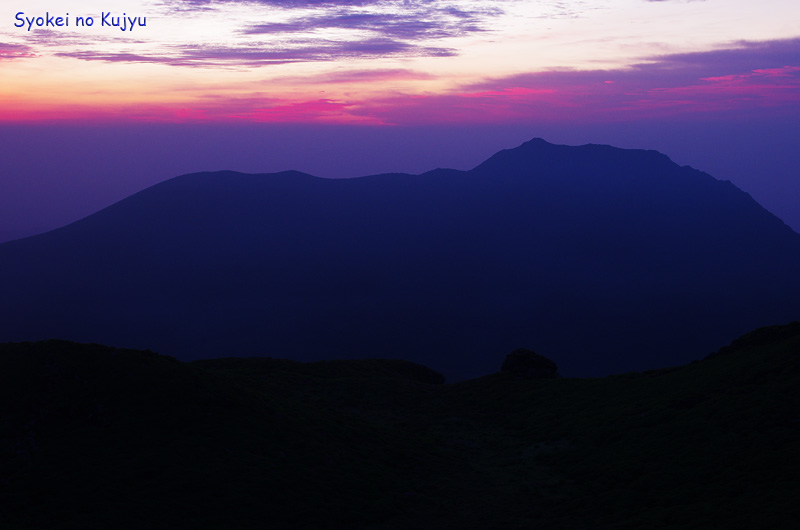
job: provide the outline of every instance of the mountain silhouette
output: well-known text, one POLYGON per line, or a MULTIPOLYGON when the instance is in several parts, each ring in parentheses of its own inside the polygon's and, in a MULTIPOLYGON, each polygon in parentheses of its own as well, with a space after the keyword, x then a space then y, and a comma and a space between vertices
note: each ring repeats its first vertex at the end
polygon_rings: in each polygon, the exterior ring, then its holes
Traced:
POLYGON ((259 355, 308 361, 337 358, 400 358, 426 364, 453 380, 496 371, 508 351, 528 347, 554 360, 564 376, 602 375, 683 363, 702 356, 752 328, 800 319, 800 236, 731 183, 674 162, 659 152, 621 149, 603 145, 561 146, 536 139, 500 152, 470 171, 438 169, 420 175, 388 174, 348 179, 324 179, 293 171, 255 175, 224 171, 185 175, 157 184, 82 220, 52 232, 0 245, 0 342, 56 338, 154 350, 183 359, 259 355))

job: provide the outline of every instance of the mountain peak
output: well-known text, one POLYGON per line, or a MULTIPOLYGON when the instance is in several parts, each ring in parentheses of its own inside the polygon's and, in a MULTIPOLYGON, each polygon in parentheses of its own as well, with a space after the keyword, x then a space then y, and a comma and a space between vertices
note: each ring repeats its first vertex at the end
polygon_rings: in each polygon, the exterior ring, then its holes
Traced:
POLYGON ((586 144, 578 146, 571 146, 551 143, 537 137, 523 143, 517 147, 500 151, 475 168, 477 172, 518 171, 527 169, 552 170, 560 167, 567 168, 571 171, 576 170, 586 171, 593 167, 611 166, 653 168, 664 168, 677 165, 667 156, 655 150, 625 149, 603 144, 586 144))
POLYGON ((675 163, 661 153, 599 145, 563 146, 535 138, 515 148, 501 151, 470 172, 439 170, 416 176, 390 175, 328 180, 295 172, 255 175, 227 172, 193 174, 156 185, 63 229, 0 246, 0 342, 57 338, 152 350, 182 358, 271 355, 306 361, 339 358, 393 357, 425 364, 455 380, 495 371, 503 355, 521 344, 534 344, 556 362, 565 375, 600 375, 681 363, 705 354, 750 328, 799 318, 800 312, 800 237, 737 188, 675 163))

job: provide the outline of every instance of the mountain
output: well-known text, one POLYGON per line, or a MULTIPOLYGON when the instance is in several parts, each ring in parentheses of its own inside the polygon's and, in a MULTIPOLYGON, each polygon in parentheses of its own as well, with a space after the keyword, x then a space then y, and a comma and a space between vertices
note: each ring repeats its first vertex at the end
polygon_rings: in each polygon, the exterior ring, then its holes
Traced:
POLYGON ((0 526, 8 530, 59 529, 319 529, 466 529, 593 528, 610 530, 739 528, 793 529, 797 522, 800 467, 800 322, 750 332, 706 359, 682 367, 593 379, 527 379, 503 372, 456 384, 431 384, 429 370, 406 362, 379 360, 333 361, 305 364, 287 360, 231 358, 184 363, 153 353, 58 341, 0 345, 0 526))
POLYGON ((493 372, 510 350, 527 347, 555 360, 564 375, 602 375, 682 363, 701 357, 749 329, 800 318, 800 236, 730 183, 675 163, 658 152, 597 145, 561 146, 536 139, 500 152, 470 171, 438 169, 421 175, 389 174, 332 181, 296 172, 250 175, 227 171, 186 175, 155 185, 82 220, 52 232, 0 245, 0 342, 57 338, 152 350, 184 359, 254 355, 309 360, 375 357, 405 359, 426 364, 456 380, 493 372))

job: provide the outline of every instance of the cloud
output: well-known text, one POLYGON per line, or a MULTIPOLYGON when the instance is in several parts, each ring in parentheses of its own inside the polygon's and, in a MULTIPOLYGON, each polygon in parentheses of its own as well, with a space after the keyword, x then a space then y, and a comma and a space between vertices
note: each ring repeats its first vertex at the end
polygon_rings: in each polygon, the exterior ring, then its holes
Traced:
POLYGON ((337 6, 362 6, 391 3, 430 3, 436 0, 412 0, 410 1, 394 0, 285 0, 170 0, 164 3, 173 6, 184 6, 197 7, 212 6, 215 4, 239 4, 262 5, 278 7, 287 9, 298 8, 307 8, 310 6, 320 6, 324 7, 337 6))
POLYGON ((771 111, 800 113, 800 59, 795 52, 800 44, 800 38, 765 42, 738 42, 725 49, 703 52, 657 56, 628 68, 612 70, 555 70, 514 75, 461 86, 447 93, 427 96, 401 95, 367 102, 358 109, 385 123, 408 125, 430 122, 439 123, 469 122, 474 123, 499 123, 540 121, 579 122, 604 121, 625 121, 685 115, 730 114, 771 111))
POLYGON ((408 81, 431 80, 438 78, 429 73, 405 69, 375 69, 373 70, 350 70, 331 72, 309 76, 277 77, 272 80, 277 83, 299 85, 313 85, 346 84, 350 83, 361 84, 377 83, 389 81, 408 81))
POLYGON ((69 57, 87 61, 154 63, 175 66, 211 67, 256 67, 266 65, 302 62, 321 62, 342 59, 404 58, 415 57, 450 57, 458 54, 455 45, 441 44, 435 41, 487 31, 489 19, 503 13, 498 5, 508 0, 499 1, 488 8, 483 1, 456 0, 446 2, 427 0, 335 1, 303 2, 264 0, 223 1, 195 0, 172 1, 165 4, 171 10, 219 10, 222 17, 228 7, 246 5, 247 18, 240 13, 233 22, 240 27, 224 42, 199 46, 181 45, 142 46, 139 53, 136 42, 126 41, 127 49, 83 46, 54 53, 60 57, 69 57), (254 6, 264 6, 278 9, 262 9, 254 6))
POLYGON ((364 12, 349 8, 332 10, 319 15, 294 18, 289 22, 254 24, 245 28, 242 32, 249 35, 295 33, 308 33, 312 31, 331 29, 341 29, 368 32, 390 38, 406 40, 427 40, 461 36, 471 33, 485 31, 483 23, 485 17, 496 12, 483 11, 467 11, 453 7, 442 8, 432 7, 436 4, 418 3, 399 12, 364 12))
MULTIPOLYGON (((251 22, 243 27, 240 33, 244 35, 276 35, 299 34, 307 37, 311 33, 329 30, 349 31, 356 35, 366 35, 367 39, 389 39, 407 41, 429 40, 456 37, 478 32, 488 31, 489 20, 503 14, 502 4, 511 0, 498 0, 490 5, 478 0, 452 0, 447 2, 434 0, 331 0, 311 1, 262 0, 174 0, 166 3, 173 9, 182 11, 199 9, 204 10, 225 9, 226 5, 264 6, 281 10, 289 18, 279 21, 251 22)), ((269 17, 267 13, 263 15, 256 9, 252 9, 252 18, 269 17)))
POLYGON ((158 55, 149 55, 126 52, 83 51, 59 52, 54 55, 90 61, 152 63, 180 66, 200 67, 219 66, 255 67, 264 65, 316 61, 330 61, 342 58, 369 58, 422 56, 443 57, 456 54, 452 49, 416 45, 384 38, 375 38, 359 41, 318 40, 303 42, 297 42, 283 48, 273 48, 210 46, 194 47, 184 46, 176 47, 173 51, 158 55))
POLYGON ((737 41, 729 43, 723 48, 709 51, 663 55, 646 58, 646 62, 635 66, 643 70, 649 69, 667 71, 681 69, 688 71, 713 70, 717 71, 730 70, 748 70, 758 68, 765 65, 782 66, 798 62, 800 47, 800 38, 766 41, 737 41))
MULTIPOLYGON (((119 113, 146 121, 246 121, 291 123, 360 123, 409 126, 443 124, 602 123, 685 117, 739 118, 750 115, 797 115, 800 119, 800 59, 794 51, 800 46, 800 38, 762 42, 739 41, 712 51, 646 57, 630 67, 605 70, 564 69, 524 73, 459 85, 443 92, 422 92, 401 81, 438 79, 430 74, 403 69, 352 70, 316 74, 305 78, 278 78, 271 81, 297 87, 297 91, 259 94, 259 85, 253 85, 250 96, 202 98, 174 107, 167 104, 147 111, 139 106, 119 113), (319 91, 306 89, 313 85, 344 84, 369 85, 369 91, 330 88, 321 99, 319 91)), ((301 49, 267 50, 210 47, 180 50, 171 57, 146 57, 129 54, 92 55, 92 60, 164 62, 171 64, 237 64, 331 59, 337 54, 403 54, 412 44, 387 39, 361 42, 330 42, 301 49)))
POLYGON ((779 69, 800 64, 800 57, 797 52, 800 47, 800 38, 754 42, 744 41, 733 42, 720 49, 700 52, 658 55, 644 58, 629 67, 612 70, 579 70, 571 69, 534 72, 487 80, 466 86, 470 90, 491 90, 498 87, 517 86, 560 86, 564 84, 571 86, 588 86, 607 81, 630 88, 659 87, 677 87, 697 83, 704 79, 751 72, 757 70, 775 68, 779 69))
POLYGON ((247 110, 239 114, 228 114, 228 118, 239 118, 247 121, 264 122, 289 122, 293 123, 314 122, 318 123, 329 121, 337 123, 342 123, 362 121, 371 121, 357 117, 349 111, 350 104, 327 99, 318 99, 309 101, 289 102, 282 104, 276 104, 267 106, 261 105, 255 108, 247 110))
POLYGON ((15 59, 35 57, 36 55, 30 46, 20 44, 4 43, 0 42, 0 60, 11 60, 15 59))

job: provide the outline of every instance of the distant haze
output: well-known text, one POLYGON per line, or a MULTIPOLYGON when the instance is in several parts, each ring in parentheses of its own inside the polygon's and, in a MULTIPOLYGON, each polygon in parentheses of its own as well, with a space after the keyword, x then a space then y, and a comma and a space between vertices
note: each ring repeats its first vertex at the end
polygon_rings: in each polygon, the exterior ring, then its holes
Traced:
POLYGON ((576 145, 588 143, 611 144, 628 148, 655 149, 671 157, 676 163, 702 170, 721 180, 730 180, 794 229, 800 232, 800 178, 795 151, 800 143, 800 128, 791 116, 763 116, 718 123, 661 121, 651 123, 543 124, 527 124, 486 126, 386 127, 245 124, 240 125, 200 124, 82 125, 0 125, 0 242, 47 231, 73 222, 153 184, 185 173, 226 169, 254 173, 294 169, 321 177, 343 178, 390 172, 420 173, 439 167, 468 170, 499 150, 538 136, 552 142, 576 145))

